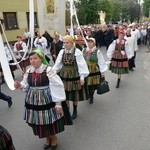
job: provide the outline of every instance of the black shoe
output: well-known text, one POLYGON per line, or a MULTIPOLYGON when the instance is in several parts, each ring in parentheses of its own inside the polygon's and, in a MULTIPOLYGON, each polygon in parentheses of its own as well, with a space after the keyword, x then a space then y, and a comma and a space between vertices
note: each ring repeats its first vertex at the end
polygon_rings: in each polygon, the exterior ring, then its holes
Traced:
POLYGON ((3 80, 2 79, 1 84, 4 84, 5 82, 5 80, 3 80))
POLYGON ((134 71, 134 69, 132 68, 128 69, 131 71, 134 71))
POLYGON ((116 88, 119 88, 119 85, 117 83, 116 88))
POLYGON ((73 120, 77 118, 77 112, 73 112, 72 117, 73 120))
POLYGON ((51 144, 46 145, 48 144, 44 144, 43 147, 45 150, 49 149, 51 146, 51 144))
POLYGON ((57 143, 56 145, 52 146, 54 145, 51 145, 51 150, 56 150, 57 148, 57 143))
POLYGON ((93 102, 93 97, 94 96, 90 97, 89 104, 93 104, 94 100, 93 102))
POLYGON ((117 81, 116 89, 117 88, 119 88, 120 80, 119 78, 117 81))
POLYGON ((13 98, 9 97, 7 103, 8 101, 8 107, 10 108, 12 105, 12 99, 13 98))

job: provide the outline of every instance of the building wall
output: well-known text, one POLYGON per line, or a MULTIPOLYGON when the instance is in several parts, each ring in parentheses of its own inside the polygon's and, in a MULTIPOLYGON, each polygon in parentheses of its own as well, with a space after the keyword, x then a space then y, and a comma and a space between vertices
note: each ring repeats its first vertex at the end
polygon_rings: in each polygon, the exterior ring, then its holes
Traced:
MULTIPOLYGON (((35 12, 39 12, 37 14, 39 28, 44 31, 46 30, 53 35, 54 31, 58 31, 60 34, 64 35, 65 33, 65 8, 66 0, 34 0, 34 8, 35 12), (54 13, 49 13, 47 14, 45 10, 46 9, 46 5, 44 4, 48 1, 51 4, 52 1, 54 1, 54 13)), ((0 0, 0 19, 3 19, 3 12, 17 12, 17 17, 18 27, 20 28, 13 30, 5 30, 6 38, 7 36, 8 41, 12 41, 16 40, 16 35, 23 35, 25 28, 27 28, 27 21, 26 12, 29 12, 29 0, 0 0)), ((3 36, 4 42, 5 40, 3 36)))
MULTIPOLYGON (((3 12, 17 12, 17 17, 18 27, 20 28, 13 30, 5 30, 6 38, 7 36, 8 41, 12 41, 16 40, 16 35, 23 35, 25 28, 27 28, 27 21, 26 12, 29 12, 29 0, 0 0, 0 19, 3 19, 3 12)), ((34 10, 36 13, 37 11, 37 4, 36 0, 34 0, 34 5, 35 3, 34 10)), ((5 42, 4 36, 3 39, 5 42)))

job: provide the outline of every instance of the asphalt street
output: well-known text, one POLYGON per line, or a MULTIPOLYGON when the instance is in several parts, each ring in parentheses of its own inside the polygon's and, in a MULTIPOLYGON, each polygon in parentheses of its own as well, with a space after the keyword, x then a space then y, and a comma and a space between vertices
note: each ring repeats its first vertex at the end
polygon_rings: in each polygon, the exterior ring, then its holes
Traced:
MULTIPOLYGON (((147 53, 147 48, 143 46, 140 46, 137 52, 136 62, 136 66, 135 70, 126 75, 123 76, 120 84, 120 88, 118 89, 115 88, 117 80, 117 76, 109 71, 106 72, 106 79, 109 83, 110 88, 110 92, 106 94, 102 95, 97 95, 95 92, 94 104, 90 105, 88 101, 80 102, 78 109, 78 118, 74 122, 74 126, 66 126, 66 130, 58 135, 58 150, 150 150, 150 53, 147 53)), ((19 90, 15 90, 13 91, 9 90, 6 84, 3 84, 1 88, 3 92, 12 96, 13 100, 13 104, 11 108, 7 108, 7 103, 3 101, 0 101, 0 124, 4 126, 11 133, 16 150, 42 150, 43 148, 44 139, 40 139, 33 135, 32 129, 27 125, 23 119, 24 107, 24 103, 25 93, 19 90)), ((16 70, 15 74, 17 80, 21 81, 21 72, 16 70)), ((106 59, 106 52, 103 46, 102 51, 106 59)))

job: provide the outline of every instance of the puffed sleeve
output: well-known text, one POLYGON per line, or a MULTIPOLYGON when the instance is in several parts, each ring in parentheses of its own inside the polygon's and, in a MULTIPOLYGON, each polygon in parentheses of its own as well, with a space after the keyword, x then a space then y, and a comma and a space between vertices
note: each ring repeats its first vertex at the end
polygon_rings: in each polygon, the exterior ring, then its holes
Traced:
POLYGON ((23 52, 27 52, 28 50, 28 48, 25 42, 23 42, 22 45, 23 48, 23 52))
POLYGON ((47 41, 46 38, 42 37, 42 43, 41 41, 42 49, 46 49, 47 45, 47 41))
POLYGON ((21 84, 21 88, 23 91, 27 91, 27 90, 29 86, 27 78, 28 80, 28 76, 30 68, 25 72, 25 73, 23 77, 23 80, 19 83, 21 84))
POLYGON ((59 103, 66 100, 66 97, 63 83, 59 76, 58 76, 54 70, 50 67, 48 67, 47 70, 47 74, 49 81, 49 87, 50 89, 53 102, 59 103))
POLYGON ((107 56, 109 59, 110 61, 115 50, 116 42, 116 40, 114 40, 110 45, 108 48, 107 52, 107 56))
POLYGON ((132 52, 127 41, 125 43, 125 51, 127 55, 128 59, 131 59, 133 55, 132 56, 132 52))
POLYGON ((34 41, 34 43, 33 43, 36 48, 37 46, 37 42, 38 38, 37 37, 34 41))
POLYGON ((105 72, 108 68, 103 56, 100 50, 98 50, 97 53, 98 63, 100 70, 101 73, 105 72))
POLYGON ((137 51, 138 50, 138 46, 136 38, 134 38, 134 49, 135 47, 134 51, 137 51))
POLYGON ((15 43, 14 46, 14 52, 17 52, 16 44, 18 43, 15 43))
POLYGON ((85 80, 83 79, 89 75, 89 73, 88 67, 85 60, 83 56, 83 53, 78 49, 77 48, 75 52, 76 60, 78 68, 79 75, 81 80, 85 80))
POLYGON ((62 49, 59 53, 55 63, 53 67, 53 71, 54 70, 57 72, 61 71, 60 70, 63 66, 62 62, 62 58, 64 50, 62 49))

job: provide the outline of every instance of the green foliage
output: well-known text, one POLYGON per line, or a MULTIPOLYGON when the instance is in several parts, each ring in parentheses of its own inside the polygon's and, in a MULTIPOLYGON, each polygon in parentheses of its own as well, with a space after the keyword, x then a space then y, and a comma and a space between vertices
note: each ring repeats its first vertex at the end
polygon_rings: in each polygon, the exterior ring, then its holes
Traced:
MULTIPOLYGON (((77 13, 80 24, 91 24, 98 23, 99 19, 99 11, 104 11, 106 14, 106 21, 107 23, 111 21, 119 21, 121 17, 124 21, 130 20, 131 22, 137 20, 138 21, 140 17, 140 6, 137 2, 137 0, 80 0, 76 3, 77 13)), ((150 6, 150 0, 144 0, 147 2, 146 5, 143 5, 144 9, 147 4, 148 4, 148 8, 146 7, 146 10, 149 10, 150 6)))
POLYGON ((98 10, 99 0, 80 0, 80 1, 77 5, 77 9, 78 9, 77 13, 79 18, 80 23, 83 24, 97 23, 99 17, 98 12, 98 10))
POLYGON ((111 3, 111 9, 112 7, 111 12, 110 16, 111 16, 110 20, 113 21, 119 21, 120 19, 120 15, 122 11, 122 6, 120 0, 112 0, 111 3))
POLYGON ((100 0, 99 7, 99 11, 104 11, 106 14, 106 22, 110 21, 112 17, 112 14, 113 8, 112 4, 110 0, 100 0))
POLYGON ((143 12, 144 16, 149 17, 150 17, 149 15, 150 11, 150 0, 144 0, 143 7, 143 12))
POLYGON ((138 4, 133 0, 127 0, 129 1, 124 1, 122 4, 122 18, 124 18, 126 20, 130 20, 131 22, 135 21, 139 21, 140 15, 140 5, 138 4))

